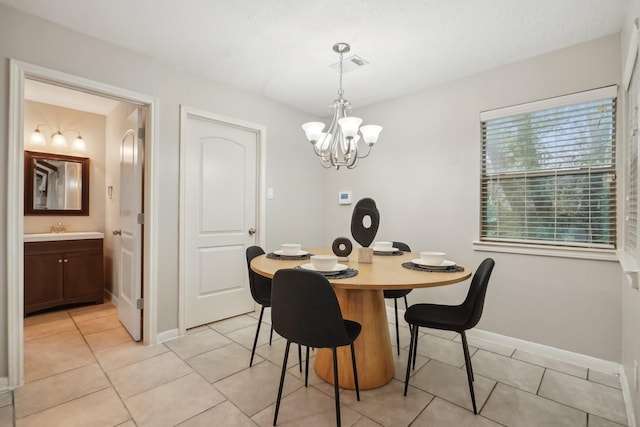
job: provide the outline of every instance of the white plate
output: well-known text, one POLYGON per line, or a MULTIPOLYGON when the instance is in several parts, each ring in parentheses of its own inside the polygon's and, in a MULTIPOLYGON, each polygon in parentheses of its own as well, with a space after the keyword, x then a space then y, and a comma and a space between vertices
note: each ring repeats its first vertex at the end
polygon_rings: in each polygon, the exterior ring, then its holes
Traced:
POLYGON ((389 248, 391 249, 383 248, 378 248, 374 247, 373 250, 376 252, 396 252, 400 250, 397 248, 389 248))
POLYGON ((329 271, 324 271, 316 270, 312 263, 308 263, 300 266, 302 268, 307 270, 314 271, 324 274, 337 274, 348 268, 348 265, 338 264, 331 270, 329 271))
POLYGON ((445 260, 439 265, 431 265, 424 262, 421 258, 416 258, 418 259, 412 259, 411 262, 419 266, 420 267, 437 268, 441 268, 443 269, 452 266, 456 265, 454 261, 445 260))
POLYGON ((296 254, 290 255, 292 254, 284 254, 282 250, 275 250, 274 253, 275 254, 279 256, 285 256, 283 257, 292 256, 300 256, 307 255, 308 253, 308 251, 301 250, 296 254))

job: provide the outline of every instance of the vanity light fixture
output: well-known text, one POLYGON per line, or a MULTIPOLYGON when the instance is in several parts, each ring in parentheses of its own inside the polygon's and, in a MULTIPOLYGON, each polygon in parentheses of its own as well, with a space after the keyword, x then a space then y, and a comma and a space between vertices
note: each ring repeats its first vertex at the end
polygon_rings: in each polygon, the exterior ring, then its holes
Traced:
POLYGON ((346 43, 338 43, 333 46, 333 51, 339 54, 340 59, 339 66, 339 83, 338 98, 333 103, 333 117, 328 129, 324 132, 325 124, 321 122, 309 122, 302 125, 307 138, 312 145, 315 153, 319 158, 323 167, 339 169, 342 165, 350 169, 355 168, 357 164, 357 160, 368 156, 372 147, 377 141, 383 127, 376 125, 360 126, 363 120, 356 117, 350 117, 351 105, 343 96, 342 82, 343 74, 343 54, 350 52, 350 46, 346 43), (359 151, 359 142, 361 137, 367 147, 367 151, 363 156, 359 151))
MULTIPOLYGON (((72 149, 78 151, 86 151, 86 144, 80 132, 75 129, 68 129, 62 132, 60 128, 57 128, 56 132, 51 135, 51 144, 55 147, 67 147, 68 145, 67 140, 63 133, 76 132, 77 135, 72 144, 72 149)), ((40 127, 52 127, 46 124, 39 124, 33 132, 30 139, 31 145, 40 146, 46 145, 46 139, 43 133, 41 132, 40 127)))

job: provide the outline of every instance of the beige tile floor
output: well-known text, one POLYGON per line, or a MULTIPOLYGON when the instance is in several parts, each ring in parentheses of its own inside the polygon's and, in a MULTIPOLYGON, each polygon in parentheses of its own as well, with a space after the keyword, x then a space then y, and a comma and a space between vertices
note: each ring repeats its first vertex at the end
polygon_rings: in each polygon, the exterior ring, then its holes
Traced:
MULTIPOLYGON (((268 345, 269 317, 265 315, 253 368, 247 367, 258 315, 248 314, 193 329, 185 336, 156 346, 146 346, 133 342, 118 321, 116 310, 110 303, 43 314, 25 319, 25 385, 11 393, 0 394, 0 427, 9 426, 271 426, 285 341, 274 333, 273 345, 268 345)), ((359 403, 351 390, 340 391, 343 425, 360 427, 377 426, 567 426, 613 427, 627 424, 619 378, 614 374, 601 372, 549 359, 516 349, 470 339, 479 416, 472 413, 459 337, 455 334, 424 330, 419 342, 417 365, 407 397, 402 394, 409 336, 407 325, 401 324, 401 357, 395 359, 396 378, 380 389, 363 391, 359 403)), ((297 362, 297 354, 292 353, 290 360, 278 425, 311 427, 335 424, 333 388, 310 371, 310 386, 306 389, 297 362)), ((395 325, 389 325, 394 343, 395 325)))

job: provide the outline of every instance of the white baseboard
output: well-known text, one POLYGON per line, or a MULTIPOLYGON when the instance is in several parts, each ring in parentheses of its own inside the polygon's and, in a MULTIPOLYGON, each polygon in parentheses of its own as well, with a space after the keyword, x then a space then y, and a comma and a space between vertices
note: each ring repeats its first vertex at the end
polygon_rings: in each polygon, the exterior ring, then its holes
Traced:
POLYGON ((179 337, 180 336, 178 327, 167 331, 161 332, 156 335, 156 344, 157 344, 171 340, 179 337))
POLYGON ((605 360, 537 343, 498 334, 478 329, 472 329, 467 332, 468 336, 478 339, 519 349, 542 356, 607 373, 612 373, 619 374, 622 367, 620 363, 605 360))
MULTIPOLYGON (((612 373, 619 374, 622 369, 622 364, 597 358, 541 344, 507 336, 474 328, 467 332, 466 336, 492 343, 523 350, 539 355, 607 373, 612 373)), ((393 320, 394 312, 392 307, 387 307, 387 317, 393 320)), ((404 319, 404 310, 398 309, 398 315, 399 319, 404 319)))
POLYGON ((628 427, 636 427, 636 424, 633 403, 633 399, 631 391, 631 387, 628 381, 625 371, 623 367, 621 367, 620 374, 620 379, 627 415, 628 427))
MULTIPOLYGON (((537 343, 498 334, 478 329, 472 329, 467 332, 467 336, 490 343, 497 344, 523 350, 538 355, 584 367, 602 372, 615 374, 619 375, 627 415, 628 427, 636 427, 635 417, 633 408, 631 388, 629 384, 622 364, 593 357, 537 343)), ((394 307, 386 307, 387 311, 387 318, 394 319, 394 307)), ((404 318, 404 310, 398 309, 398 318, 404 318)))
POLYGON ((118 297, 115 295, 110 291, 105 289, 105 293, 108 297, 113 305, 116 307, 118 307, 118 297))

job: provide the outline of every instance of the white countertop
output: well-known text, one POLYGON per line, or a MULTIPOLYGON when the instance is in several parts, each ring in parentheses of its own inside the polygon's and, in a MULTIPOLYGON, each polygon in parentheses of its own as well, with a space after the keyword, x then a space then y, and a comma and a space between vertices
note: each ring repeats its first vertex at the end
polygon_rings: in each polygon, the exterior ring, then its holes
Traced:
POLYGON ((104 234, 100 232, 88 232, 72 232, 50 233, 46 233, 24 234, 24 242, 58 241, 65 240, 73 240, 96 239, 100 239, 104 238, 104 234))

